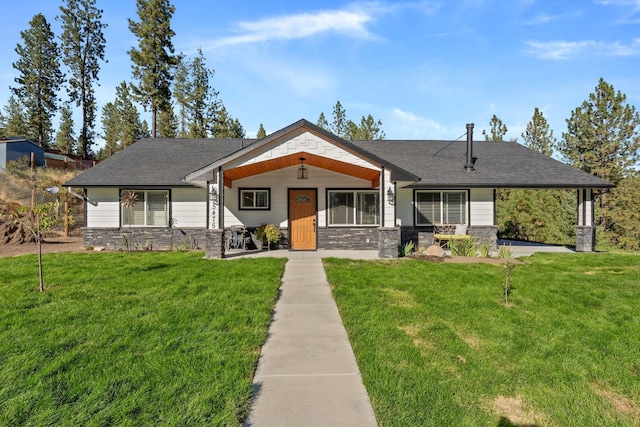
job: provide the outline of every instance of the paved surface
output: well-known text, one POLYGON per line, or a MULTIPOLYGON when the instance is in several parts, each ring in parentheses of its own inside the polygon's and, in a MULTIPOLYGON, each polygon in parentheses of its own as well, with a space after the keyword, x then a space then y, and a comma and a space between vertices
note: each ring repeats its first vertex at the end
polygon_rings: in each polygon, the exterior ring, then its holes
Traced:
MULTIPOLYGON (((376 420, 354 356, 324 272, 320 257, 334 256, 319 252, 287 252, 285 256, 289 257, 284 273, 280 296, 277 302, 267 341, 262 350, 254 382, 254 396, 249 417, 244 426, 268 427, 273 426, 377 426, 376 420)), ((373 254, 350 252, 351 258, 367 258, 373 254)))
MULTIPOLYGON (((244 426, 266 427, 297 426, 313 427, 338 426, 353 426, 364 427, 377 425, 374 414, 340 316, 330 290, 322 264, 321 259, 329 257, 360 259, 378 259, 378 251, 348 251, 334 250, 302 251, 272 250, 274 251, 229 252, 226 259, 260 257, 284 257, 288 258, 267 340, 262 350, 254 381, 254 394, 249 416, 244 426)), ((499 243, 510 243, 515 257, 526 256, 536 252, 573 252, 566 248, 547 245, 523 244, 503 241, 499 243)))

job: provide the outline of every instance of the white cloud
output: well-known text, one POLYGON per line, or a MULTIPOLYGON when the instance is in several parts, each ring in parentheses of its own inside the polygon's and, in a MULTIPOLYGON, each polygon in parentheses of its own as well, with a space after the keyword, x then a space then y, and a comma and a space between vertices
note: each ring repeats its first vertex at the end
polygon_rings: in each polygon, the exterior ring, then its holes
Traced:
POLYGON ((412 9, 425 13, 434 13, 440 6, 422 0, 418 2, 389 3, 385 2, 364 2, 354 3, 342 9, 332 9, 266 18, 255 21, 245 21, 237 23, 234 30, 236 35, 220 38, 204 44, 206 46, 205 50, 242 44, 266 42, 273 40, 288 40, 301 39, 323 34, 331 33, 338 34, 358 39, 378 39, 366 26, 375 21, 378 16, 391 13, 399 10, 412 9))
POLYGON ((615 56, 626 57, 640 55, 640 38, 636 38, 631 43, 627 44, 616 42, 606 42, 593 40, 575 41, 550 41, 546 42, 538 41, 528 41, 527 43, 530 48, 527 53, 540 59, 553 60, 560 60, 581 57, 608 56, 615 56))
POLYGON ((272 40, 285 40, 306 38, 323 33, 337 33, 347 35, 351 37, 363 39, 375 37, 366 29, 366 24, 373 20, 373 16, 360 11, 330 10, 311 13, 305 13, 264 19, 251 22, 240 22, 237 26, 238 35, 223 38, 213 41, 209 48, 215 48, 250 43, 266 42, 272 40))
MULTIPOLYGON (((448 134, 448 130, 435 121, 430 119, 419 116, 413 113, 404 111, 398 108, 394 108, 392 112, 392 119, 394 122, 391 127, 393 128, 393 135, 402 135, 408 138, 429 139, 436 139, 441 138, 448 134)), ((387 135, 391 135, 392 133, 388 131, 387 135)))

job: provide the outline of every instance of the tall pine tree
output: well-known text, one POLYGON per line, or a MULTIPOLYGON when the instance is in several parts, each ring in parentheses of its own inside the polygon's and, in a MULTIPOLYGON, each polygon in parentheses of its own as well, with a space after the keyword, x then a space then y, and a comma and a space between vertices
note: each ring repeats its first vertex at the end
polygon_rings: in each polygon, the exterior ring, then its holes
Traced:
POLYGON ((65 103, 61 110, 61 115, 59 129, 56 135, 55 142, 55 148, 65 154, 74 154, 76 150, 75 151, 76 140, 74 134, 74 125, 71 108, 68 103, 65 103))
POLYGON ((157 134, 157 115, 159 111, 171 109, 171 92, 170 88, 174 70, 179 65, 180 57, 174 54, 172 38, 175 34, 170 25, 170 21, 175 11, 175 7, 167 0, 136 0, 139 22, 129 19, 129 28, 138 40, 138 48, 132 48, 129 53, 133 63, 133 77, 138 80, 138 85, 131 85, 136 98, 143 104, 151 109, 152 116, 151 125, 151 136, 155 138, 157 134))
POLYGON ((640 159, 640 117, 636 111, 635 107, 626 103, 626 95, 620 92, 616 92, 613 87, 601 78, 595 90, 583 104, 575 109, 567 121, 568 128, 559 146, 559 150, 565 158, 576 167, 610 182, 617 184, 625 175, 640 159))
POLYGON ((108 26, 101 22, 103 12, 95 6, 95 0, 63 0, 63 4, 60 8, 62 15, 57 18, 61 21, 63 31, 61 36, 63 57, 63 61, 68 67, 71 73, 68 90, 70 100, 82 109, 82 121, 79 139, 78 153, 84 158, 88 158, 92 156, 91 148, 94 143, 94 130, 97 107, 96 102, 94 84, 98 82, 98 75, 100 68, 99 61, 104 61, 105 39, 102 29, 108 26))
POLYGON ((16 46, 15 50, 19 58, 12 66, 20 73, 14 80, 19 86, 11 88, 12 92, 21 99, 26 108, 32 133, 43 148, 49 148, 52 131, 52 118, 57 110, 58 92, 64 80, 64 76, 60 69, 60 50, 54 38, 50 25, 42 14, 36 14, 30 22, 29 29, 21 32, 23 43, 16 46))

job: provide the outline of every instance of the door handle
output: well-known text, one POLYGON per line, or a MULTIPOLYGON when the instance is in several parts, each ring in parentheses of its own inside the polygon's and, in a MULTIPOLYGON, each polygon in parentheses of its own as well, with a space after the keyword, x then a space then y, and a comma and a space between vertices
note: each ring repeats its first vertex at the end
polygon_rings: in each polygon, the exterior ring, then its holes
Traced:
POLYGON ((313 219, 313 222, 314 232, 318 231, 317 230, 316 223, 316 219, 313 219))

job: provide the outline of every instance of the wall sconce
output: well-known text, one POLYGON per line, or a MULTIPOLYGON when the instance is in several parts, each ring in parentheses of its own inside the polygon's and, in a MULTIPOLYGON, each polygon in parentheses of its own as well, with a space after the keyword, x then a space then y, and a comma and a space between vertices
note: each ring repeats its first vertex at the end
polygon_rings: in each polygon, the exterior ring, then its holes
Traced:
POLYGON ((395 205, 395 196, 392 185, 390 186, 387 191, 387 193, 388 203, 391 205, 395 205))
POLYGON ((301 161, 301 165, 298 169, 297 174, 297 178, 300 179, 308 179, 308 170, 304 165, 304 161, 306 160, 303 156, 298 159, 301 161))

